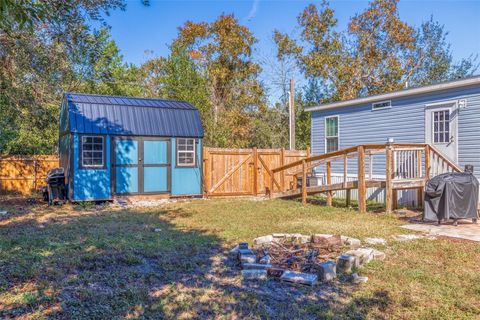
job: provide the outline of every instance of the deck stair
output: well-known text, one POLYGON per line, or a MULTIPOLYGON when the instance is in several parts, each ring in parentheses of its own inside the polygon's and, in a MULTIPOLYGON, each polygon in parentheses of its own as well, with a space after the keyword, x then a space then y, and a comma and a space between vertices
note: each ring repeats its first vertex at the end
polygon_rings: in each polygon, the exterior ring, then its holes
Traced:
POLYGON ((290 198, 301 197, 304 204, 307 196, 322 193, 326 194, 328 206, 332 204, 332 199, 334 191, 346 190, 348 203, 350 196, 350 192, 353 188, 358 190, 359 212, 366 212, 366 189, 371 188, 385 188, 386 196, 386 211, 391 212, 395 204, 397 190, 414 189, 418 190, 418 196, 421 200, 426 182, 432 177, 445 172, 460 172, 461 170, 458 166, 435 148, 428 144, 392 144, 367 144, 355 146, 324 154, 309 157, 272 169, 270 173, 270 185, 269 192, 270 198, 290 198), (288 169, 299 168, 294 173, 301 182, 307 181, 307 177, 312 175, 312 169, 315 168, 317 172, 324 168, 325 183, 317 186, 308 186, 303 182, 299 188, 295 185, 286 186, 278 181, 283 181, 282 177, 288 169), (336 171, 343 169, 343 182, 332 182, 332 165, 336 171), (378 171, 378 167, 383 168, 385 175, 374 175, 374 167, 378 171), (357 179, 353 180, 347 178, 353 171, 357 179))

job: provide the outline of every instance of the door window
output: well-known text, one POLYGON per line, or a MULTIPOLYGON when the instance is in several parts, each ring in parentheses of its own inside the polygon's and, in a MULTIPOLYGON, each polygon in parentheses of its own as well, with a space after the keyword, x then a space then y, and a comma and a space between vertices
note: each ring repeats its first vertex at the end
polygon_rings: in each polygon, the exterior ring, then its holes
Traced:
POLYGON ((443 110, 439 111, 433 111, 433 139, 434 143, 448 143, 450 140, 450 117, 449 110, 443 110))

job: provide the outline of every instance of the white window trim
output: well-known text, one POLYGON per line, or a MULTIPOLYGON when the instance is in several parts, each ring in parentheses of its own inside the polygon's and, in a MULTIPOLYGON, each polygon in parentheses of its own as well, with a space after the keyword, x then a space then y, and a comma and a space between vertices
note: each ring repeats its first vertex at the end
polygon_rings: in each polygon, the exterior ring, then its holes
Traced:
POLYGON ((176 166, 179 167, 195 167, 196 165, 196 139, 194 138, 177 138, 176 147, 176 166), (179 163, 179 154, 180 152, 187 153, 192 153, 193 155, 193 163, 191 164, 179 163), (193 140, 193 150, 179 150, 178 145, 179 147, 179 141, 180 139, 189 140, 193 140))
POLYGON ((386 101, 381 101, 373 102, 371 106, 372 106, 372 111, 382 110, 387 109, 391 109, 392 107, 392 105, 391 100, 384 100, 386 101), (374 105, 376 104, 387 103, 388 101, 389 105, 389 106, 375 108, 374 105))
MULTIPOLYGON (((459 161, 458 160, 459 154, 459 145, 458 141, 459 139, 459 135, 458 110, 459 112, 458 104, 459 100, 447 100, 443 101, 438 101, 426 104, 425 105, 425 129, 429 124, 433 132, 433 122, 430 117, 430 124, 427 123, 427 119, 429 119, 426 113, 432 111, 432 109, 440 108, 441 106, 445 106, 445 109, 450 108, 452 113, 457 112, 457 119, 455 123, 455 129, 453 132, 455 141, 455 159, 449 159, 455 162, 459 161)), ((429 133, 426 129, 425 131, 425 142, 428 143, 434 144, 433 139, 432 132, 429 133)))
POLYGON ((92 135, 83 135, 85 136, 81 136, 81 149, 80 147, 81 155, 81 168, 104 168, 105 166, 105 138, 104 136, 92 135), (102 151, 101 149, 102 155, 102 164, 100 165, 88 165, 84 164, 84 157, 83 155, 84 151, 83 146, 85 137, 86 138, 101 138, 102 140, 102 151))
POLYGON ((434 138, 435 133, 434 126, 435 122, 434 117, 434 113, 437 112, 443 112, 447 111, 449 114, 449 123, 450 121, 450 117, 452 113, 452 108, 446 107, 444 108, 440 108, 435 110, 431 110, 432 114, 431 125, 431 141, 433 144, 440 145, 446 145, 450 144, 450 138, 452 135, 451 128, 451 124, 449 124, 449 137, 448 141, 442 142, 435 142, 435 136, 434 138))
MULTIPOLYGON (((339 115, 335 115, 333 116, 329 116, 324 118, 324 149, 325 153, 329 153, 327 151, 327 138, 335 138, 336 137, 338 142, 337 143, 337 150, 340 150, 340 120, 339 115), (329 118, 337 118, 337 136, 329 136, 327 137, 327 119, 331 119, 329 118)), ((330 152, 335 152, 333 151, 332 151, 330 152)))

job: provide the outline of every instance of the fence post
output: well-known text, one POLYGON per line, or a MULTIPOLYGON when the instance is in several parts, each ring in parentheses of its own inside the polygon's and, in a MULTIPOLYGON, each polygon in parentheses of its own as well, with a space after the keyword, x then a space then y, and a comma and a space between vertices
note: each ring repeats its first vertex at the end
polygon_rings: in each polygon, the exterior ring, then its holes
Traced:
POLYGON ((425 168, 424 172, 425 176, 425 183, 429 180, 430 174, 430 147, 427 143, 427 145, 425 145, 425 168))
POLYGON ((203 147, 203 177, 204 197, 207 198, 208 198, 209 183, 209 177, 210 177, 208 169, 209 169, 208 162, 208 152, 207 147, 203 147))
POLYGON ((358 146, 357 150, 358 158, 358 202, 359 212, 361 213, 365 213, 366 211, 366 193, 365 170, 365 150, 363 145, 359 146, 358 146))
MULTIPOLYGON (((418 149, 416 158, 417 162, 417 177, 415 178, 421 178, 422 176, 422 151, 418 149)), ((418 188, 417 191, 417 206, 423 208, 423 198, 424 188, 418 188)))
POLYGON ((386 186, 385 190, 386 194, 386 213, 388 214, 392 212, 393 206, 393 198, 394 194, 393 189, 392 175, 393 159, 393 149, 391 145, 392 144, 387 144, 386 149, 386 186))
MULTIPOLYGON (((326 179, 327 185, 331 186, 331 162, 329 161, 327 162, 326 163, 326 179)), ((328 191, 327 194, 327 198, 326 203, 327 201, 327 206, 332 206, 332 191, 328 191)))
POLYGON ((306 184, 307 184, 306 180, 307 174, 306 165, 306 161, 304 160, 302 160, 302 204, 304 204, 304 206, 307 202, 307 188, 306 184))
MULTIPOLYGON (((285 170, 282 170, 280 180, 281 178, 281 192, 285 191, 285 170)), ((283 148, 281 148, 280 166, 283 166, 285 163, 285 149, 283 148)))
POLYGON ((256 197, 258 194, 258 152, 256 147, 254 147, 253 150, 253 192, 256 197))

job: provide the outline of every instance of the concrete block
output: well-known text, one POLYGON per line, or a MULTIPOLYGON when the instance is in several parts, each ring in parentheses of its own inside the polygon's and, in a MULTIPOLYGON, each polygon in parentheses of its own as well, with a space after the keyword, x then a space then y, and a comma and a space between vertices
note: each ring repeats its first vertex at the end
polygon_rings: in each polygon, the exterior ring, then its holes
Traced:
POLYGON ((384 252, 374 249, 373 250, 373 254, 374 260, 384 260, 386 258, 386 254, 384 252))
POLYGON ((241 254, 239 258, 240 262, 243 263, 256 263, 256 255, 252 254, 241 254))
POLYGON ((356 249, 360 247, 361 246, 361 242, 359 239, 343 236, 341 236, 341 241, 342 241, 344 245, 348 246, 352 249, 356 249))
POLYGON ((331 261, 327 261, 329 262, 320 263, 319 266, 320 267, 319 272, 319 276, 320 280, 326 282, 331 281, 336 278, 336 264, 331 261))
POLYGON ((264 245, 268 245, 274 240, 272 235, 265 235, 267 236, 258 237, 254 239, 254 245, 257 247, 264 245))
POLYGON ((374 259, 373 250, 374 249, 368 248, 357 248, 359 249, 351 250, 347 251, 346 254, 351 255, 355 257, 355 265, 356 267, 360 267, 370 262, 374 259))
POLYGON ((352 274, 352 282, 356 284, 366 283, 368 281, 368 277, 364 276, 360 276, 356 273, 352 274))
POLYGON ((302 284, 309 285, 313 286, 317 281, 318 276, 316 274, 304 273, 293 271, 285 271, 280 278, 281 281, 283 281, 302 284))
POLYGON ((267 271, 265 270, 251 269, 247 269, 249 270, 242 270, 241 273, 244 280, 266 280, 267 278, 267 271))
POLYGON ((242 254, 246 255, 245 254, 249 255, 247 254, 254 254, 254 252, 252 250, 248 249, 240 249, 239 247, 238 252, 240 255, 242 254))
POLYGON ((385 239, 383 238, 364 238, 365 242, 371 245, 386 245, 387 243, 385 239))
POLYGON ((334 236, 330 234, 315 234, 313 235, 312 236, 312 240, 310 240, 314 243, 321 243, 325 240, 330 238, 334 236))
POLYGON ((416 240, 424 238, 424 236, 423 235, 413 234, 400 234, 402 235, 398 235, 394 236, 394 239, 398 241, 407 241, 416 240))
POLYGON ((355 265, 355 260, 356 260, 355 256, 350 255, 346 254, 344 254, 337 258, 336 271, 341 274, 348 274, 352 272, 352 269, 355 265))
POLYGON ((265 270, 272 267, 273 266, 269 264, 251 263, 242 263, 242 268, 248 270, 252 269, 261 270, 265 270))

